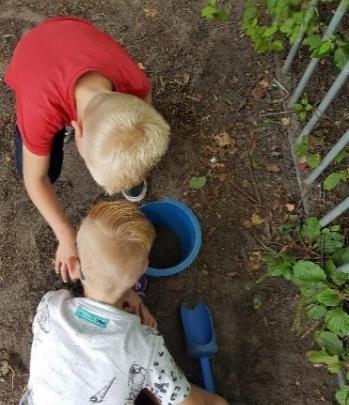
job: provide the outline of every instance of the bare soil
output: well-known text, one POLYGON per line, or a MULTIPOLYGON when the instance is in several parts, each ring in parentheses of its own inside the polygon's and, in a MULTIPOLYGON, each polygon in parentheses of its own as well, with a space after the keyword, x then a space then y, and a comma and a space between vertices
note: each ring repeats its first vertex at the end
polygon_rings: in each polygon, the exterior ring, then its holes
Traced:
MULTIPOLYGON (((123 43, 139 62, 144 65, 153 82, 155 105, 171 124, 173 135, 169 153, 151 175, 148 201, 171 197, 185 202, 195 211, 202 224, 203 244, 199 258, 188 270, 173 278, 151 280, 145 300, 158 318, 169 347, 180 365, 192 381, 201 383, 197 363, 186 356, 178 311, 180 304, 203 300, 210 306, 215 323, 219 352, 213 361, 217 390, 228 399, 239 398, 252 405, 313 405, 333 403, 335 382, 324 369, 314 367, 304 358, 312 343, 307 336, 300 340, 291 330, 297 299, 296 291, 286 281, 271 279, 255 284, 263 273, 260 256, 290 211, 299 212, 301 205, 285 132, 280 124, 285 95, 273 87, 274 65, 273 59, 255 54, 240 28, 244 0, 225 1, 231 12, 231 19, 225 23, 208 23, 199 16, 203 1, 175 0, 130 1, 122 0, 72 0, 58 1, 0 0, 0 71, 3 71, 18 40, 27 29, 46 17, 65 14, 85 17, 123 43), (190 190, 189 183, 192 176, 207 176, 207 184, 201 190, 190 190)), ((0 405, 17 404, 27 380, 31 341, 31 325, 36 306, 46 291, 62 287, 61 281, 56 278, 51 264, 56 244, 51 231, 31 203, 15 171, 14 158, 14 99, 11 90, 1 84, 0 89, 0 208, 0 346, 12 369, 0 379, 0 405)), ((67 143, 64 170, 56 188, 66 212, 77 225, 92 203, 105 197, 102 190, 93 182, 78 156, 73 143, 67 143)))

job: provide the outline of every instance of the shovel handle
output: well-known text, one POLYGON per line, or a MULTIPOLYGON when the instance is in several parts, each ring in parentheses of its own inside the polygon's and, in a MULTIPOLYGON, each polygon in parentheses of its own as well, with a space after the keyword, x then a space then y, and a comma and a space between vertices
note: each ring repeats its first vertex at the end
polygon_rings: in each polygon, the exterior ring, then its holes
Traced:
POLYGON ((210 361, 208 357, 201 357, 200 360, 201 369, 203 378, 204 386, 205 390, 206 390, 211 393, 214 393, 214 386, 212 373, 211 368, 210 361))

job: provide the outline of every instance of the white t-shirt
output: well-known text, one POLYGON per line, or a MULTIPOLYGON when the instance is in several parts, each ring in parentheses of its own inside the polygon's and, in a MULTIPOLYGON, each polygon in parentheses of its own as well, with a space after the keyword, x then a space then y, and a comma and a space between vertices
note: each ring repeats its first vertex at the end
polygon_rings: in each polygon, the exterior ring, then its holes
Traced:
POLYGON ((157 330, 142 325, 138 316, 123 311, 87 298, 73 298, 67 289, 47 293, 39 304, 33 324, 33 341, 30 365, 30 375, 27 392, 20 404, 31 405, 86 405, 96 403, 104 405, 132 405, 142 389, 146 388, 156 396, 161 404, 179 404, 189 395, 190 385, 184 375, 176 365, 165 345, 163 338, 157 330))

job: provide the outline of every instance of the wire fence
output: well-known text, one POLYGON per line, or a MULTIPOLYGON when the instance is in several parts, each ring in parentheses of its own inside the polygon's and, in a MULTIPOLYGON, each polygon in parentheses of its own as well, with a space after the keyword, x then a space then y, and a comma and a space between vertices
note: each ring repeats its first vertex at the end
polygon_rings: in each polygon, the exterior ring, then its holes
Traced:
MULTIPOLYGON (((300 133, 295 140, 296 145, 301 143, 311 132, 316 126, 319 120, 348 79, 349 75, 349 60, 340 72, 330 88, 300 133)), ((335 158, 349 143, 349 128, 323 158, 320 163, 302 182, 308 186, 321 176, 324 171, 335 158)), ((285 75, 288 73, 296 55, 302 43, 308 25, 316 10, 318 0, 312 0, 307 11, 303 24, 300 29, 298 36, 291 49, 284 64, 282 71, 285 75)), ((300 99, 321 58, 312 57, 304 73, 300 79, 288 102, 288 106, 291 107, 300 99)), ((341 0, 322 38, 322 42, 326 41, 335 33, 341 22, 349 7, 349 0, 341 0)), ((320 220, 320 224, 323 228, 347 210, 349 209, 349 196, 339 204, 326 213, 320 220)))

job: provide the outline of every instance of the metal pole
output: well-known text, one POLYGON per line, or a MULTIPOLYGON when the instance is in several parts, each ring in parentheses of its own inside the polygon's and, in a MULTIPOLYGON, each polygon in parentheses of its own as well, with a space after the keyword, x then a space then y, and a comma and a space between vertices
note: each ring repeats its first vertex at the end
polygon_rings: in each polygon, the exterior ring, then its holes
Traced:
POLYGON ((346 146, 349 144, 349 130, 347 130, 342 136, 340 139, 331 149, 326 155, 321 162, 318 167, 315 168, 304 180, 304 184, 309 185, 313 183, 327 167, 333 160, 341 151, 346 146))
POLYGON ((325 227, 326 226, 335 219, 348 209, 349 209, 349 197, 347 197, 344 201, 331 210, 321 218, 319 222, 320 222, 321 227, 325 227))
POLYGON ((300 28, 296 41, 293 44, 290 50, 282 70, 283 74, 287 73, 301 44, 306 30, 312 17, 313 17, 316 6, 317 6, 318 0, 311 0, 311 2, 305 16, 304 21, 300 28))
MULTIPOLYGON (((316 58, 312 58, 303 76, 289 101, 288 106, 291 107, 297 102, 302 94, 318 63, 320 59, 316 58)), ((327 29, 322 39, 322 42, 326 41, 335 31, 340 23, 347 10, 349 6, 349 0, 341 0, 341 1, 327 29)))
POLYGON ((346 81, 349 76, 349 61, 348 61, 327 93, 318 107, 314 112, 308 123, 306 125, 297 139, 296 143, 300 143, 305 135, 309 135, 310 133, 317 123, 322 115, 328 107, 331 102, 335 97, 346 81))

